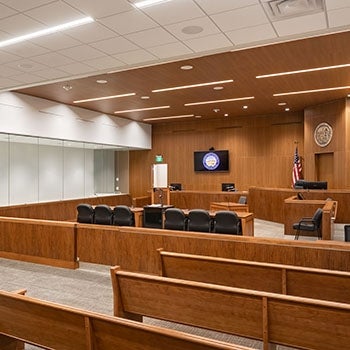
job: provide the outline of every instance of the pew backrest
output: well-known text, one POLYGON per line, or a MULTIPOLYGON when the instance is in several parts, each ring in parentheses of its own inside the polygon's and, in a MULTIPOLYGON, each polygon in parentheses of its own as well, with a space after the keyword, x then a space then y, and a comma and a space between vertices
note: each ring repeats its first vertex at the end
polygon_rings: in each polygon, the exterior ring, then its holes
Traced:
POLYGON ((350 305, 332 302, 236 288, 151 275, 121 271, 119 267, 112 267, 111 272, 114 300, 114 310, 115 316, 126 317, 133 315, 141 315, 246 337, 264 341, 264 349, 268 349, 271 344, 283 344, 291 347, 323 350, 347 348, 349 343, 350 325, 350 305))
POLYGON ((269 292, 338 302, 350 304, 350 272, 310 268, 279 264, 264 263, 252 261, 229 259, 200 255, 187 254, 165 251, 161 248, 158 249, 159 255, 159 272, 160 276, 223 285, 240 288, 257 290, 269 292))
POLYGON ((0 341, 3 334, 5 340, 11 338, 20 339, 27 343, 47 348, 61 350, 110 350, 123 349, 162 350, 166 349, 179 350, 253 350, 242 346, 238 346, 197 336, 190 335, 173 330, 142 324, 132 321, 69 307, 8 292, 0 291, 0 341))

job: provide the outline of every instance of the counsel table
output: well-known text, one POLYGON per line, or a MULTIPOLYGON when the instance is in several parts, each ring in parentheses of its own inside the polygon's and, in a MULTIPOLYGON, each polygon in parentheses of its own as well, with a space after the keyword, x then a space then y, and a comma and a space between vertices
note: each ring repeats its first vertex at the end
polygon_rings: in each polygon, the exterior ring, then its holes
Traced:
POLYGON ((244 204, 232 202, 211 202, 210 205, 210 210, 213 211, 226 210, 238 212, 248 212, 248 204, 244 204))

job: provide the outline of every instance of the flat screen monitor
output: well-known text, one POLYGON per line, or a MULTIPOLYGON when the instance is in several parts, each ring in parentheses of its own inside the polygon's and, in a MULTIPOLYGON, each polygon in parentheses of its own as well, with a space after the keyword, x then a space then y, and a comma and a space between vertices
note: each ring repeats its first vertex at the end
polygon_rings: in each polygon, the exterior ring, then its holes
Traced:
POLYGON ((235 184, 233 183, 222 183, 221 185, 222 191, 235 191, 235 184))
POLYGON ((181 183, 170 183, 170 190, 173 191, 180 191, 182 190, 182 186, 181 183))
POLYGON ((229 150, 219 150, 217 151, 194 151, 194 170, 198 172, 200 171, 204 172, 229 171, 229 150))
POLYGON ((299 180, 295 182, 294 188, 299 189, 326 189, 328 188, 328 184, 327 181, 313 181, 299 180))

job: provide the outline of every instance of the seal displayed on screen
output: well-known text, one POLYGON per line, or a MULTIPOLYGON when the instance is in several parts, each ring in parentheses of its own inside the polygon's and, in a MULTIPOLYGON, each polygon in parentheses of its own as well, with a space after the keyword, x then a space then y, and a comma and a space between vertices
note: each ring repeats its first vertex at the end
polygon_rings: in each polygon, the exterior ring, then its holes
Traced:
POLYGON ((218 155, 212 152, 210 152, 206 154, 205 155, 203 158, 203 165, 206 169, 210 170, 214 170, 218 168, 220 164, 220 159, 218 155))

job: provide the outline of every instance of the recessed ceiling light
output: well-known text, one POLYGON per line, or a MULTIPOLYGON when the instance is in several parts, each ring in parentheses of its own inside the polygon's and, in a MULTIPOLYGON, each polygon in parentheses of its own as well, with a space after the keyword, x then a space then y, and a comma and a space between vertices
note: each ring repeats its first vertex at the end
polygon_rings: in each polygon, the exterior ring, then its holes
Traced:
POLYGON ((132 96, 136 94, 134 93, 126 93, 128 94, 114 95, 110 96, 106 96, 94 98, 79 100, 73 101, 73 103, 81 103, 95 101, 111 99, 125 97, 132 96))
POLYGON ((284 106, 288 103, 284 102, 279 102, 278 105, 280 106, 284 106))
POLYGON ((184 104, 184 106, 202 105, 205 104, 219 103, 228 102, 238 101, 245 100, 254 99, 254 96, 249 96, 251 97, 244 97, 228 99, 221 100, 207 101, 198 102, 188 103, 184 104))
POLYGON ((350 67, 350 63, 346 64, 336 65, 331 66, 327 66, 314 68, 299 70, 282 72, 256 76, 257 79, 261 78, 265 78, 278 76, 295 74, 302 73, 317 71, 324 70, 341 68, 348 67, 350 67))
POLYGON ((221 110, 217 108, 216 108, 212 110, 216 113, 217 113, 221 110))
POLYGON ((146 100, 146 99, 150 99, 150 96, 141 96, 141 99, 146 100))
POLYGON ((73 21, 69 22, 42 30, 41 30, 20 36, 16 37, 6 40, 0 42, 0 47, 4 47, 7 46, 28 40, 43 36, 68 29, 85 24, 93 22, 95 20, 91 17, 85 17, 78 20, 73 21))
POLYGON ((212 89, 217 90, 222 90, 225 88, 222 86, 216 86, 212 89))
POLYGON ((286 107, 288 108, 285 108, 285 111, 290 111, 290 108, 286 107))
POLYGON ((156 107, 142 108, 138 109, 134 109, 126 110, 116 111, 114 112, 115 114, 120 113, 125 113, 141 111, 151 110, 162 109, 170 108, 170 106, 158 106, 156 107))
POLYGON ((104 79, 99 79, 95 81, 97 82, 95 83, 102 84, 106 84, 108 81, 104 79))
POLYGON ((272 95, 274 96, 280 96, 291 95, 302 94, 318 92, 331 91, 345 89, 350 89, 350 86, 344 86, 342 87, 325 88, 321 89, 307 90, 297 91, 282 93, 278 93, 272 95))
POLYGON ((199 26, 188 26, 184 27, 181 31, 185 34, 187 34, 192 35, 197 34, 203 31, 203 27, 199 26))
POLYGON ((201 83, 189 85, 179 86, 172 87, 160 89, 151 90, 155 93, 158 92, 171 91, 175 90, 191 88, 207 86, 213 85, 220 84, 230 83, 233 82, 233 79, 229 79, 229 80, 218 81, 212 82, 201 83))
POLYGON ((174 119, 178 119, 185 118, 194 117, 194 114, 191 114, 187 115, 182 115, 168 116, 164 117, 146 118, 142 120, 144 121, 148 121, 161 120, 174 119))
POLYGON ((73 87, 72 86, 67 84, 68 85, 63 85, 62 88, 66 91, 70 91, 73 87))
POLYGON ((202 116, 200 115, 196 115, 195 118, 202 118, 202 116))
POLYGON ((150 6, 155 5, 157 4, 167 2, 172 0, 143 0, 145 1, 140 1, 133 4, 135 6, 138 8, 141 8, 150 6))
POLYGON ((25 69, 29 69, 33 68, 33 65, 29 63, 21 63, 23 64, 19 64, 18 67, 21 68, 25 69))
POLYGON ((247 105, 243 105, 242 108, 244 109, 248 109, 248 106, 247 105))
POLYGON ((184 65, 180 67, 182 70, 192 70, 194 67, 191 65, 184 65))
POLYGON ((224 116, 227 117, 230 115, 227 113, 225 113, 224 116))

